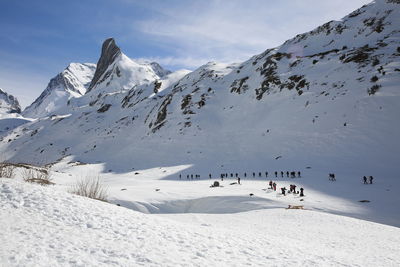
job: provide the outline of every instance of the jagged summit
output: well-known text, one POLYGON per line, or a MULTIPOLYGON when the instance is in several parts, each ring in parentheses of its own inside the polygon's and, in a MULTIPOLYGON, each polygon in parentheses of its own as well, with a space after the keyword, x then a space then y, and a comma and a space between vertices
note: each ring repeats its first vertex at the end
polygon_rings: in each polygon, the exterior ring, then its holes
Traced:
POLYGON ((112 63, 114 62, 117 57, 121 55, 121 51, 120 49, 116 44, 114 39, 112 38, 107 38, 103 43, 102 48, 101 55, 98 61, 96 71, 88 89, 89 92, 95 85, 96 85, 112 63))
POLYGON ((109 93, 118 92, 131 89, 135 86, 152 83, 154 81, 169 74, 170 72, 164 69, 157 63, 131 59, 123 53, 122 53, 120 49, 116 44, 113 38, 106 39, 103 44, 100 58, 98 62, 96 71, 87 93, 91 93, 90 98, 96 98, 99 93, 109 93))
POLYGON ((19 103, 16 97, 7 93, 1 89, 0 90, 0 113, 19 113, 21 112, 21 108, 19 103))

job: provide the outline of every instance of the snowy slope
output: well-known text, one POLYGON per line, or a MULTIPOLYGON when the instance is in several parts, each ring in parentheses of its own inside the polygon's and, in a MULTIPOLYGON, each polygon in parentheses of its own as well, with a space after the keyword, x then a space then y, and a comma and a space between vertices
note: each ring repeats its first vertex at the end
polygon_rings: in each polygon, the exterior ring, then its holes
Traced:
POLYGON ((23 116, 30 118, 35 118, 47 116, 57 113, 57 110, 67 105, 68 100, 74 97, 79 97, 85 94, 88 87, 93 77, 96 66, 95 64, 87 63, 82 64, 80 63, 71 63, 65 70, 50 80, 50 81, 47 87, 35 101, 22 112, 23 116))
POLYGON ((172 217, 174 221, 158 216, 152 216, 135 212, 113 205, 68 194, 55 189, 20 183, 7 179, 2 179, 0 187, 0 220, 2 227, 0 238, 3 244, 0 248, 0 263, 6 266, 64 266, 68 265, 91 266, 129 266, 134 265, 157 266, 239 266, 247 265, 258 266, 301 266, 396 266, 400 264, 399 257, 400 230, 397 228, 339 216, 309 211, 276 209, 224 215, 181 215, 172 217))
POLYGON ((6 114, 15 113, 19 113, 21 112, 21 108, 17 99, 17 98, 7 93, 1 89, 0 90, 0 116, 6 114))

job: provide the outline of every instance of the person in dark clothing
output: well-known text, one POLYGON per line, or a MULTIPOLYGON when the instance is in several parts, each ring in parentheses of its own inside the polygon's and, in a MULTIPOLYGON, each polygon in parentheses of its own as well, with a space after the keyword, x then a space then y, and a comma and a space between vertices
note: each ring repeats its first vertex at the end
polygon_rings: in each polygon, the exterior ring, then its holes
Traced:
POLYGON ((212 175, 210 173, 209 175, 209 179, 211 179, 212 175))
POLYGON ((304 195, 304 189, 302 188, 300 188, 300 197, 303 197, 304 195))
POLYGON ((255 178, 255 172, 253 172, 253 178, 255 178))
POLYGON ((301 178, 301 172, 299 171, 297 172, 298 178, 301 178))
POLYGON ((191 174, 191 179, 193 179, 193 174, 191 174))
POLYGON ((289 178, 289 171, 286 172, 287 178, 289 178))
POLYGON ((233 173, 230 174, 231 178, 233 177, 233 173))
POLYGON ((238 177, 238 173, 235 173, 235 177, 238 177))
POLYGON ((238 184, 240 184, 240 179, 241 181, 240 177, 237 178, 238 184))
POLYGON ((247 177, 246 171, 244 174, 244 177, 247 177))
POLYGON ((273 189, 273 182, 271 181, 269 181, 269 188, 272 189, 273 189))
POLYGON ((373 180, 373 176, 369 176, 369 180, 370 184, 374 183, 372 182, 373 180))
POLYGON ((296 185, 291 186, 293 187, 293 193, 296 194, 296 185))
POLYGON ((189 175, 187 175, 187 179, 189 179, 189 175))
POLYGON ((259 173, 259 177, 263 176, 262 175, 260 171, 259 173))
POLYGON ((268 177, 268 172, 265 172, 265 176, 268 177))
POLYGON ((273 186, 273 190, 276 191, 276 188, 277 184, 275 182, 271 185, 273 186))
POLYGON ((367 184, 367 178, 368 177, 364 176, 363 177, 364 184, 367 184))
POLYGON ((281 170, 281 176, 283 179, 284 174, 283 170, 282 172, 281 170))
POLYGON ((286 190, 288 190, 284 187, 282 188, 281 189, 282 195, 286 196, 284 195, 286 195, 286 190))
POLYGON ((179 179, 181 179, 181 174, 179 174, 179 179))
POLYGON ((276 179, 277 177, 277 171, 274 172, 276 179))

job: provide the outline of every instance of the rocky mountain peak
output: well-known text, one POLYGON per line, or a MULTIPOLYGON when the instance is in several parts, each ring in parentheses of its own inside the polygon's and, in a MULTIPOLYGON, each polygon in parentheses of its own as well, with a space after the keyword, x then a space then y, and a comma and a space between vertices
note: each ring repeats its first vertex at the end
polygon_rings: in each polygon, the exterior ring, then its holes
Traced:
POLYGON ((93 77, 97 65, 90 63, 70 63, 68 67, 51 79, 46 88, 36 100, 23 111, 23 115, 26 117, 34 118, 51 115, 58 109, 65 106, 70 98, 77 97, 84 95, 93 77))
POLYGON ((150 65, 154 71, 159 77, 163 77, 171 73, 171 71, 169 70, 164 69, 159 63, 155 62, 151 62, 150 65))
POLYGON ((17 98, 7 93, 0 89, 0 111, 4 111, 3 110, 7 113, 19 113, 21 112, 21 108, 17 98))
POLYGON ((88 89, 89 92, 97 83, 98 83, 100 79, 107 70, 109 66, 113 63, 118 56, 122 54, 120 49, 116 44, 114 39, 112 38, 108 38, 103 42, 101 55, 98 61, 96 70, 92 81, 88 89))

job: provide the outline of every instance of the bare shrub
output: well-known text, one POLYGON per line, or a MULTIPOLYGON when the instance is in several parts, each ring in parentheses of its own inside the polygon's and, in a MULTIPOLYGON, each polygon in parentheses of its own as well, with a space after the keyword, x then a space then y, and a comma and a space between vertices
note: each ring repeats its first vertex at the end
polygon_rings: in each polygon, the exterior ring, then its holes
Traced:
POLYGON ((108 192, 107 188, 105 188, 103 184, 100 183, 100 178, 98 177, 87 177, 85 178, 80 180, 75 183, 77 184, 72 185, 72 187, 69 192, 78 195, 98 200, 107 202, 108 192))
POLYGON ((13 178, 14 176, 14 174, 15 166, 5 163, 1 163, 0 166, 0 177, 5 178, 13 178))
POLYGON ((54 183, 52 181, 52 179, 48 171, 46 170, 37 170, 30 168, 25 168, 22 172, 22 176, 25 182, 36 183, 44 186, 47 185, 54 185, 54 183))

